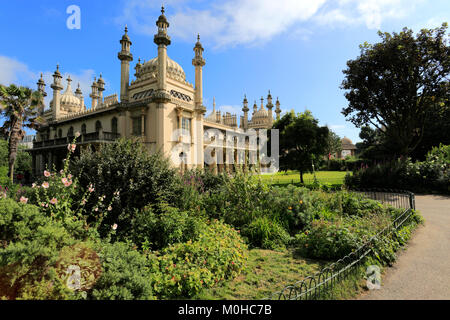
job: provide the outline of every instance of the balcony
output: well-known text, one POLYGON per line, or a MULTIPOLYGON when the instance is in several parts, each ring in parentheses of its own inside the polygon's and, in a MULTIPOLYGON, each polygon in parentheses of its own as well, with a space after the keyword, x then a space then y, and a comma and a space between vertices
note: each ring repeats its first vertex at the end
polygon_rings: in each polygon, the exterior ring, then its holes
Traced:
MULTIPOLYGON (((75 140, 77 144, 81 144, 93 142, 111 142, 116 140, 120 138, 120 134, 116 133, 109 132, 105 132, 99 131, 101 132, 96 132, 83 134, 75 140)), ((36 140, 33 144, 33 149, 44 148, 58 147, 65 146, 72 142, 76 137, 67 137, 65 138, 57 138, 55 139, 36 142, 36 140)))

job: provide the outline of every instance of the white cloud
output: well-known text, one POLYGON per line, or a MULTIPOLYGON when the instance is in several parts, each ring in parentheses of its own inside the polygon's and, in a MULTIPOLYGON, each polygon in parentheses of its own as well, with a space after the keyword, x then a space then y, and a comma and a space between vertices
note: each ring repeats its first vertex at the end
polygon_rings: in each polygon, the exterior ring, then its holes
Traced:
MULTIPOLYGON (((25 64, 15 59, 4 56, 0 56, 0 83, 4 85, 15 84, 29 87, 33 89, 37 89, 36 83, 40 77, 40 73, 42 73, 46 86, 45 88, 47 95, 45 102, 47 109, 52 98, 53 93, 50 86, 53 81, 53 76, 54 71, 36 71, 32 70, 25 64)), ((73 72, 67 72, 60 66, 60 71, 63 77, 63 92, 66 90, 67 86, 66 80, 70 74, 72 81, 72 88, 74 92, 79 83, 84 96, 86 105, 90 105, 90 100, 89 95, 91 91, 91 86, 94 76, 96 76, 95 71, 91 69, 83 70, 75 73, 73 72)), ((109 87, 109 82, 103 75, 107 91, 109 87)))
POLYGON ((28 66, 13 58, 8 57, 4 56, 0 56, 0 84, 7 85, 33 77, 34 74, 29 70, 28 66))
MULTIPOLYGON (((425 0, 278 0, 240 0, 218 1, 211 3, 203 1, 172 0, 166 2, 166 14, 171 25, 170 30, 171 35, 194 43, 196 34, 200 33, 202 38, 212 42, 216 47, 231 46, 243 44, 252 45, 264 43, 278 35, 289 30, 302 39, 307 40, 311 34, 310 28, 313 21, 315 26, 329 26, 364 25, 369 29, 378 29, 386 19, 396 19, 404 17, 414 10, 416 4, 425 0)), ((155 21, 158 14, 157 2, 148 0, 144 1, 131 0, 126 3, 121 17, 117 18, 116 22, 123 24, 128 23, 135 31, 152 36, 156 31, 155 21)))
POLYGON ((415 9, 416 5, 424 1, 425 0, 339 0, 335 1, 328 1, 326 6, 321 9, 318 15, 314 17, 315 21, 321 25, 330 25, 334 26, 343 25, 356 25, 365 24, 368 29, 380 29, 383 21, 389 19, 397 19, 406 17, 409 14, 415 9))

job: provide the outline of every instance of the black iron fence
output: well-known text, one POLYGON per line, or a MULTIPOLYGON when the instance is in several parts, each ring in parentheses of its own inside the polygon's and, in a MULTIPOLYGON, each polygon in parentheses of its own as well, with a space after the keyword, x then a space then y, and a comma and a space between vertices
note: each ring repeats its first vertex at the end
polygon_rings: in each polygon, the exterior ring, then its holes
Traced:
POLYGON ((372 237, 364 244, 354 251, 344 257, 324 268, 318 272, 282 289, 282 290, 274 293, 265 300, 310 300, 320 298, 339 282, 358 272, 360 266, 364 263, 364 259, 371 253, 376 240, 390 235, 407 221, 413 214, 415 207, 415 201, 414 194, 407 191, 403 191, 383 189, 372 190, 357 190, 352 192, 362 193, 368 198, 382 202, 382 203, 391 205, 397 208, 405 208, 404 212, 389 225, 372 237))

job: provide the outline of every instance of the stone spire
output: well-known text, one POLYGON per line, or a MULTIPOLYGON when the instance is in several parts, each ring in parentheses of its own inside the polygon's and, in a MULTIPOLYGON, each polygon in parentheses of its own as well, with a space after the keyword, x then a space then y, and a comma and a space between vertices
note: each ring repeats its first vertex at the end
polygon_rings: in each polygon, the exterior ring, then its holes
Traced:
POLYGON ((46 85, 43 78, 43 74, 41 72, 40 78, 37 83, 37 87, 39 92, 40 92, 42 97, 40 103, 39 108, 38 106, 39 115, 43 115, 44 111, 44 99, 47 95, 47 93, 45 91, 45 87, 46 85))
POLYGON ((99 96, 98 92, 98 83, 96 78, 95 76, 93 84, 91 85, 92 91, 90 95, 90 97, 92 100, 91 104, 91 108, 94 109, 97 107, 98 103, 99 96))
POLYGON ((83 110, 85 110, 84 98, 80 87, 80 83, 79 82, 77 88, 75 92, 76 97, 78 97, 80 101, 82 111, 83 110))
POLYGON ((206 63, 203 57, 204 50, 200 41, 200 35, 197 36, 197 41, 194 48, 195 56, 191 63, 195 66, 195 99, 196 109, 205 112, 206 108, 203 105, 202 73, 202 69, 206 63))
POLYGON ((166 81, 167 73, 167 46, 171 45, 171 40, 167 32, 167 30, 170 24, 164 14, 165 12, 163 5, 161 9, 161 14, 156 22, 156 26, 158 27, 158 31, 154 38, 154 42, 158 47, 158 87, 153 96, 154 101, 158 103, 164 103, 169 102, 171 98, 169 93, 167 91, 167 79, 166 81))
POLYGON ((244 95, 243 105, 243 109, 242 110, 244 113, 243 119, 243 123, 242 125, 244 129, 244 130, 248 129, 248 114, 249 110, 248 105, 248 101, 246 97, 246 95, 244 95))
POLYGON ((57 65, 57 68, 53 75, 54 81, 51 86, 53 90, 52 114, 53 120, 57 120, 59 118, 61 109, 60 108, 60 102, 61 92, 60 92, 63 88, 62 84, 61 83, 62 77, 60 72, 59 71, 59 65, 57 65))
POLYGON ((277 98, 276 104, 276 108, 275 112, 277 116, 276 117, 277 120, 281 119, 280 118, 281 111, 280 107, 280 103, 278 97, 277 98))
POLYGON ((120 97, 121 101, 128 101, 129 74, 130 61, 133 61, 133 56, 131 53, 130 48, 132 44, 128 35, 128 29, 125 25, 125 33, 120 41, 121 45, 121 51, 118 53, 118 57, 121 62, 121 86, 120 97))
POLYGON ((270 89, 268 95, 267 100, 268 118, 268 123, 271 127, 273 123, 273 117, 272 108, 273 110, 272 97, 270 91, 270 89))
POLYGON ((99 94, 99 98, 98 103, 101 104, 103 103, 103 91, 105 91, 105 83, 102 77, 102 74, 100 74, 100 76, 97 82, 97 85, 99 94))

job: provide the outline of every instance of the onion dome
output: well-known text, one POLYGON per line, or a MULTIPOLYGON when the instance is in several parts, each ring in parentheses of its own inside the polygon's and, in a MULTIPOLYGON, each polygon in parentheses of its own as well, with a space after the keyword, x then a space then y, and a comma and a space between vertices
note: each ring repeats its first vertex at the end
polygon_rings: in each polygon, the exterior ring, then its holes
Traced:
POLYGON ((72 93, 71 83, 72 79, 71 81, 70 75, 67 80, 68 83, 66 91, 61 95, 60 102, 61 109, 62 111, 71 112, 75 112, 79 111, 81 103, 79 98, 75 96, 73 92, 72 93))
POLYGON ((158 27, 164 24, 166 25, 166 29, 167 28, 170 26, 168 21, 165 15, 164 16, 165 10, 163 5, 161 9, 161 14, 158 19, 156 23, 156 24, 158 27))
MULTIPOLYGON (((139 69, 136 73, 136 77, 138 80, 143 79, 150 77, 157 76, 158 70, 158 66, 159 62, 158 57, 156 57, 144 63, 139 69)), ((184 71, 180 65, 176 62, 167 56, 167 67, 166 71, 168 76, 175 79, 183 82, 186 81, 186 76, 184 71)))

